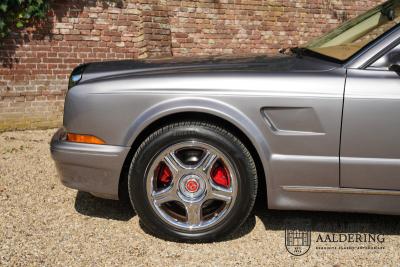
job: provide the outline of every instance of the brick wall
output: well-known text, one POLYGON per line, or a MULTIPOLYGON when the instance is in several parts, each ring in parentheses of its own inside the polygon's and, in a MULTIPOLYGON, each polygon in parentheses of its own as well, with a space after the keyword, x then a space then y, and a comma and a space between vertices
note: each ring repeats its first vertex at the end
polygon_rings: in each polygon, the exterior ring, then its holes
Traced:
POLYGON ((209 0, 188 1, 162 0, 157 1, 145 0, 88 0, 84 1, 72 0, 53 0, 48 20, 39 25, 20 31, 13 32, 0 46, 0 130, 53 127, 61 125, 63 105, 67 84, 68 75, 75 66, 82 62, 153 57, 252 53, 275 54, 279 48, 302 44, 361 12, 382 1, 378 0, 209 0))

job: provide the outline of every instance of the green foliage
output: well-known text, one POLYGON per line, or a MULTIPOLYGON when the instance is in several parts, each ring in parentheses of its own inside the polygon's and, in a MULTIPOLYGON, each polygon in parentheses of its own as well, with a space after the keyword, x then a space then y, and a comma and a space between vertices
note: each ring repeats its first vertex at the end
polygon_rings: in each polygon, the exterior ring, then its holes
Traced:
POLYGON ((49 9, 49 5, 48 0, 0 0, 0 39, 1 39, 7 36, 13 28, 22 28, 38 20, 46 18, 49 9))

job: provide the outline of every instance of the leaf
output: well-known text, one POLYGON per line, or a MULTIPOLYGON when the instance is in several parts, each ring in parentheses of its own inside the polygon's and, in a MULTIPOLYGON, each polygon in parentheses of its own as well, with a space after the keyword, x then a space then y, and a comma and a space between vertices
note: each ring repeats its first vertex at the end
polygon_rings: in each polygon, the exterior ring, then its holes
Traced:
POLYGON ((18 28, 21 28, 25 25, 20 21, 19 20, 16 24, 17 29, 18 28))
POLYGON ((7 9, 8 7, 6 3, 2 3, 1 5, 0 3, 0 10, 4 11, 2 12, 7 12, 7 9))
POLYGON ((22 28, 29 24, 34 23, 46 18, 48 10, 50 9, 49 2, 52 0, 0 0, 0 39, 6 37, 11 31, 12 27, 22 28))

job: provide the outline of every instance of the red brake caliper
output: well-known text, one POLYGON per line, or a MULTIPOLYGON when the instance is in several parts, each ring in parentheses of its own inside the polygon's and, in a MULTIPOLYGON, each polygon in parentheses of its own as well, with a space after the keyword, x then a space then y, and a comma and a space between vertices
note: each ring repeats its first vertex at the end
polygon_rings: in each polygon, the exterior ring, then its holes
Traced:
POLYGON ((169 184, 171 182, 172 178, 172 174, 170 170, 166 164, 162 163, 160 165, 157 177, 157 181, 159 186, 165 186, 169 184))
POLYGON ((217 166, 219 167, 214 168, 211 173, 211 177, 212 179, 217 185, 225 187, 229 187, 230 185, 230 176, 228 171, 225 167, 221 166, 217 166))

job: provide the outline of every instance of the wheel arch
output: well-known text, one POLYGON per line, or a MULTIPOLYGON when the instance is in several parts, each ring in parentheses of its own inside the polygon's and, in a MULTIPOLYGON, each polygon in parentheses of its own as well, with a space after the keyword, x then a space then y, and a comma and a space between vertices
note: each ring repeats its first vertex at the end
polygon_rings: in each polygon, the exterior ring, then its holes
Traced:
POLYGON ((267 160, 271 154, 268 145, 259 128, 244 114, 238 110, 224 103, 218 101, 207 99, 189 99, 185 98, 161 103, 143 112, 131 125, 125 139, 126 145, 132 147, 124 162, 120 177, 119 186, 119 199, 128 199, 127 188, 127 178, 130 164, 136 150, 148 135, 167 124, 179 121, 189 120, 200 121, 204 121, 218 125, 222 125, 238 137, 247 147, 256 163, 259 187, 256 204, 267 205, 267 179, 266 177, 268 166, 267 160))

